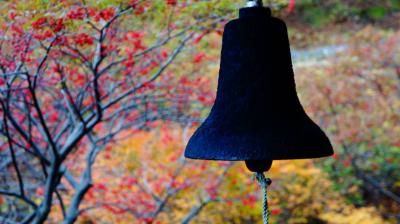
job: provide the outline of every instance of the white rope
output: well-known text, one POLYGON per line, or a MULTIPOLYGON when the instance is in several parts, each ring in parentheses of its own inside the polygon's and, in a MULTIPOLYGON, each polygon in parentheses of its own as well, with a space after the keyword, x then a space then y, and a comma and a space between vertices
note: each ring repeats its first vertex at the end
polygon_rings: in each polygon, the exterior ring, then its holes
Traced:
POLYGON ((269 224, 269 211, 268 204, 267 189, 268 187, 272 182, 270 178, 266 178, 262 172, 258 172, 254 175, 256 175, 256 179, 262 189, 263 193, 263 205, 262 209, 263 209, 262 213, 263 221, 264 224, 269 224))

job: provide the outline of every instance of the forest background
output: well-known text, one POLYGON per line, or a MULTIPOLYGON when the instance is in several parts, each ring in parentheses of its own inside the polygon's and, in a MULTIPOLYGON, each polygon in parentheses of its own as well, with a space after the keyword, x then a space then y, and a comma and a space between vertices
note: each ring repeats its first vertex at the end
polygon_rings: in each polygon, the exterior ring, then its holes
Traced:
MULTIPOLYGON (((244 5, 245 1, 211 0, 84 0, 21 0, 0 2, 0 223, 183 223, 261 223, 259 188, 243 163, 195 161, 184 159, 182 154, 189 136, 207 115, 214 101, 218 75, 221 40, 224 24, 238 15, 238 9, 244 5)), ((269 192, 272 223, 400 223, 400 0, 394 0, 296 0, 271 0, 269 4, 274 14, 288 23, 297 90, 302 104, 310 117, 324 129, 333 143, 335 154, 331 158, 275 162, 268 176, 274 180, 269 192)))

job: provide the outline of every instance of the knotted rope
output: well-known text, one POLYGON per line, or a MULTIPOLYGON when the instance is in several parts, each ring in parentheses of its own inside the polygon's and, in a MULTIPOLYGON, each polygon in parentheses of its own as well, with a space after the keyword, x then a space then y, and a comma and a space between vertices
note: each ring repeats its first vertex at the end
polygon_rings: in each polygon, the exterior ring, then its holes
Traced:
POLYGON ((268 204, 267 189, 268 187, 272 182, 270 178, 266 178, 262 172, 257 172, 255 175, 256 179, 258 183, 262 189, 263 193, 263 210, 262 214, 263 218, 263 223, 265 224, 269 224, 269 211, 268 204))

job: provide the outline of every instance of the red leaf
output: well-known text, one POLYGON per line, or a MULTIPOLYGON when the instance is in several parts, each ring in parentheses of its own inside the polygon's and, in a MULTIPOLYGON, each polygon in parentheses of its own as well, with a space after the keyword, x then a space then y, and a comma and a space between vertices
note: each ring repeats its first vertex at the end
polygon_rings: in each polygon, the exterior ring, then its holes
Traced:
POLYGON ((95 16, 95 20, 98 21, 100 21, 100 19, 104 19, 102 20, 107 21, 111 19, 115 14, 115 9, 113 8, 108 8, 106 9, 105 9, 101 11, 95 16))
POLYGON ((271 211, 272 216, 273 215, 277 215, 281 214, 282 210, 281 212, 281 209, 277 208, 273 209, 271 211))
POLYGON ((10 12, 8 16, 10 20, 14 20, 16 18, 17 14, 14 12, 10 12))
POLYGON ((86 12, 84 8, 80 7, 79 7, 77 8, 76 8, 68 12, 66 16, 67 19, 79 20, 83 20, 86 16, 86 12))
POLYGON ((206 34, 202 34, 200 35, 194 39, 193 43, 196 44, 200 42, 205 35, 206 34))
POLYGON ((62 30, 64 28, 64 24, 63 19, 55 19, 57 20, 52 20, 50 23, 50 25, 52 29, 54 32, 58 32, 62 30))
POLYGON ((124 39, 125 40, 133 40, 137 39, 142 38, 144 34, 142 33, 144 32, 136 31, 130 31, 126 33, 124 39))
POLYGON ((37 21, 32 22, 32 27, 35 29, 39 29, 43 27, 47 22, 47 18, 43 17, 36 20, 37 21))
POLYGON ((203 61, 205 59, 206 55, 206 54, 202 52, 197 54, 193 57, 193 62, 195 63, 199 63, 203 61))
POLYGON ((294 10, 296 2, 295 0, 290 0, 287 10, 288 14, 289 14, 294 10))
POLYGON ((92 37, 85 33, 82 33, 78 34, 75 38, 75 43, 81 46, 88 45, 92 45, 93 43, 94 42, 92 37))
POLYGON ((177 4, 177 0, 166 0, 167 5, 175 6, 177 4))

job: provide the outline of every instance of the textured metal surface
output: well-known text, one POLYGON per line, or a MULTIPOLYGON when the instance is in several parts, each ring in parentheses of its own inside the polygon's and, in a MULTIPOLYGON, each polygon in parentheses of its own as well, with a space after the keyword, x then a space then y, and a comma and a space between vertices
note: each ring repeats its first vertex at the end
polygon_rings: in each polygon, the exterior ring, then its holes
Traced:
POLYGON ((329 140, 322 130, 307 116, 302 107, 297 96, 286 25, 282 20, 272 17, 269 9, 261 7, 240 8, 239 18, 231 21, 225 26, 216 101, 208 117, 190 139, 185 152, 186 157, 195 159, 218 160, 268 160, 314 158, 332 155, 333 151, 329 140))

